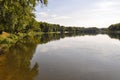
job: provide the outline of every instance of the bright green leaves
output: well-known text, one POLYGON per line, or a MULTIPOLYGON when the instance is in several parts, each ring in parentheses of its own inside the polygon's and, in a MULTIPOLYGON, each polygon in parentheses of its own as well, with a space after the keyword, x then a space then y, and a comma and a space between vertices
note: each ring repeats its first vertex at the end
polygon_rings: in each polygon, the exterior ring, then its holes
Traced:
POLYGON ((32 20, 34 16, 33 12, 32 14, 33 10, 35 10, 35 6, 39 3, 42 5, 47 5, 47 0, 0 0, 0 25, 4 25, 5 31, 13 33, 18 33, 16 32, 23 31, 25 28, 26 30, 27 25, 29 25, 29 24, 32 20))

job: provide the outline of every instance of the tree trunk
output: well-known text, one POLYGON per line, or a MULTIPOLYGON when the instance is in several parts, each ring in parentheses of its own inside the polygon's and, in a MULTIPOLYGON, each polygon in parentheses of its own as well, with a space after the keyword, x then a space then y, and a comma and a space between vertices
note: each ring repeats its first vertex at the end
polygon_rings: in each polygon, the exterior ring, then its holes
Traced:
POLYGON ((0 30, 0 34, 2 34, 2 30, 0 30))

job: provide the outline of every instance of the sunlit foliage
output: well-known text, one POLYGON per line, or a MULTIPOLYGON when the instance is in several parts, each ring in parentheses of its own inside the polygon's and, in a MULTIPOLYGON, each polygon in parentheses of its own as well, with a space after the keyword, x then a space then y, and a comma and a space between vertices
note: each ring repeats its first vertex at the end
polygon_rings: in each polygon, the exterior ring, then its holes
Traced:
POLYGON ((16 33, 21 31, 25 29, 26 29, 26 26, 33 20, 31 19, 35 17, 33 13, 34 9, 35 11, 35 6, 40 3, 42 6, 45 5, 47 5, 47 0, 0 0, 0 32, 2 32, 2 30, 13 33, 16 33))

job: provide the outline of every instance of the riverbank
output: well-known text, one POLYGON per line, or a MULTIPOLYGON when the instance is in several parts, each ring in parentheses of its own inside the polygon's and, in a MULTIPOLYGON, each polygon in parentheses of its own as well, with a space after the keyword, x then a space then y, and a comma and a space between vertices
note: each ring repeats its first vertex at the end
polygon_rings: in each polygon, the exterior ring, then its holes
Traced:
MULTIPOLYGON (((5 32, 3 32, 0 36, 0 51, 3 50, 9 49, 10 46, 11 48, 11 46, 16 44, 17 42, 21 41, 25 38, 30 37, 32 39, 33 39, 38 36, 40 36, 40 39, 42 35, 46 34, 50 34, 52 38, 52 34, 56 34, 61 35, 59 34, 63 35, 67 34, 68 35, 73 35, 71 34, 76 35, 80 35, 84 34, 82 35, 87 34, 87 35, 94 34, 107 34, 112 32, 107 31, 106 33, 106 31, 103 33, 98 32, 100 33, 68 33, 70 32, 66 33, 54 32, 36 32, 32 31, 28 33, 22 33, 12 34, 5 32)), ((113 32, 117 34, 119 33, 117 32, 113 32)), ((50 38, 48 36, 45 38, 50 38)))
POLYGON ((16 42, 22 38, 24 38, 27 34, 24 33, 12 34, 5 32, 3 32, 0 36, 0 49, 4 49, 8 48, 12 45, 16 43, 16 42))
POLYGON ((48 34, 56 34, 54 33, 59 34, 61 33, 53 32, 46 33, 44 32, 36 32, 32 31, 28 33, 22 33, 12 34, 5 32, 3 32, 0 36, 0 51, 4 49, 8 48, 13 45, 17 43, 18 41, 23 39, 24 38, 28 36, 32 38, 33 37, 37 35, 48 34))

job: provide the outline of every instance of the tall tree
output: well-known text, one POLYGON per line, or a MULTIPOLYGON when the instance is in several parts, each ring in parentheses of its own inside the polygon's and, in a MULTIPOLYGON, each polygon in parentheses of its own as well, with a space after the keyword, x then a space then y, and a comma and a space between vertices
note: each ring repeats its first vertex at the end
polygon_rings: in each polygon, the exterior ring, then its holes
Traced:
MULTIPOLYGON (((43 7, 43 5, 47 5, 47 2, 49 1, 45 0, 0 0, 0 26, 3 26, 4 24, 4 29, 6 31, 11 32, 15 33, 13 32, 18 32, 26 28, 26 27, 29 23, 30 21, 31 23, 32 18, 33 18, 35 17, 33 13, 34 9, 35 11, 35 7, 39 2, 43 7)), ((0 28, 1 29, 3 29, 3 28, 0 28)))

